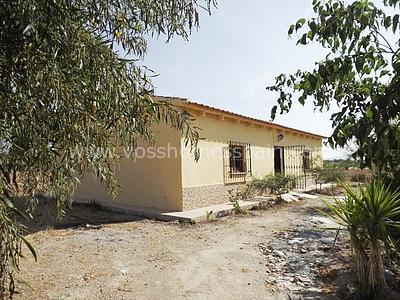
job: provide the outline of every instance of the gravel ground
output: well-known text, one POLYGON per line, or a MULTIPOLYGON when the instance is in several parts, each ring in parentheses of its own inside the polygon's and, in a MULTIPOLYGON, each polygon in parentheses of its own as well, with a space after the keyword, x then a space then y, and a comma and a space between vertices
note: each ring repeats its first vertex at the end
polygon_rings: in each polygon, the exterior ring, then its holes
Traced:
POLYGON ((327 299, 338 289, 335 283, 340 281, 342 265, 347 259, 348 252, 343 245, 342 236, 332 252, 331 247, 336 233, 322 229, 329 223, 316 211, 321 205, 319 199, 308 199, 297 202, 279 205, 264 211, 255 211, 245 215, 230 216, 206 223, 192 225, 139 219, 100 210, 94 207, 76 206, 62 223, 54 225, 45 206, 38 212, 39 220, 28 238, 38 250, 38 263, 30 257, 22 260, 20 276, 31 288, 22 284, 16 299, 213 299, 221 298, 228 299, 293 299, 300 296, 327 299))

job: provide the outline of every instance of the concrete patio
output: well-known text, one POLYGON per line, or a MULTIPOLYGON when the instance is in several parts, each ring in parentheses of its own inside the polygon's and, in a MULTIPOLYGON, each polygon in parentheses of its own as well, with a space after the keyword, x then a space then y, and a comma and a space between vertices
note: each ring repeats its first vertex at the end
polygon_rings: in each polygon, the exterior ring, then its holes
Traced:
MULTIPOLYGON (((115 211, 137 216, 141 216, 164 221, 177 221, 193 223, 202 222, 215 218, 226 216, 234 213, 234 209, 232 203, 228 202, 226 203, 213 205, 199 208, 176 212, 167 212, 160 210, 151 208, 137 207, 127 209, 108 207, 108 209, 115 211)), ((249 210, 266 207, 266 206, 270 205, 277 196, 259 196, 255 198, 247 200, 240 200, 239 204, 242 209, 249 210)), ((304 190, 296 190, 280 195, 281 200, 288 202, 297 201, 318 197, 305 192, 315 189, 313 188, 309 188, 304 190)), ((321 187, 326 188, 332 186, 332 184, 325 184, 321 187)))

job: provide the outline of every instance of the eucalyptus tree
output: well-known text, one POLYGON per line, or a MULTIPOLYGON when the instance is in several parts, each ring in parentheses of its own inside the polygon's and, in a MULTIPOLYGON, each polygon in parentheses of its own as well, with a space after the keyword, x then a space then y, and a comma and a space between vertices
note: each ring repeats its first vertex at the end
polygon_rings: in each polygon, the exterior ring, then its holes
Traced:
POLYGON ((400 75, 399 12, 399 0, 385 0, 380 3, 363 0, 352 1, 334 0, 321 1, 313 0, 315 16, 307 20, 303 18, 289 27, 289 35, 298 35, 297 45, 305 45, 316 43, 323 47, 328 53, 324 59, 316 62, 314 70, 300 70, 293 74, 282 74, 277 77, 274 85, 266 88, 270 91, 278 92, 277 103, 272 110, 272 119, 279 113, 289 112, 294 100, 303 105, 307 101, 312 101, 315 107, 321 110, 327 110, 334 104, 340 109, 331 115, 334 131, 328 142, 333 147, 356 143, 357 149, 352 156, 361 159, 362 165, 372 168, 380 175, 391 181, 396 180, 400 183, 400 75))
POLYGON ((83 173, 88 172, 100 177, 112 195, 118 191, 118 184, 115 179, 114 169, 121 156, 120 147, 132 147, 139 138, 152 142, 152 124, 164 121, 181 131, 196 158, 198 133, 192 125, 190 115, 179 110, 167 103, 154 100, 152 85, 145 67, 140 67, 140 60, 146 53, 148 37, 162 35, 168 40, 176 35, 186 39, 199 24, 199 14, 203 9, 210 14, 214 0, 37 0, 0 0, 0 256, 0 298, 12 295, 14 291, 14 277, 21 254, 21 244, 24 240, 22 226, 17 220, 17 214, 29 215, 29 210, 15 208, 16 197, 25 199, 27 209, 36 201, 38 194, 43 193, 54 197, 58 213, 62 213, 72 200, 73 193, 83 173))

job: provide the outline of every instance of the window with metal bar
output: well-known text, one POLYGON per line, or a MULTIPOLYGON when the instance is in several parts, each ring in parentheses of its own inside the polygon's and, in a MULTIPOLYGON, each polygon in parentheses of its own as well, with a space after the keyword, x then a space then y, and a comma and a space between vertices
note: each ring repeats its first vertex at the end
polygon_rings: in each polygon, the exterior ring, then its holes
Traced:
POLYGON ((245 182, 248 177, 251 176, 251 151, 249 143, 235 142, 232 141, 227 148, 224 149, 224 173, 225 183, 236 183, 245 182))

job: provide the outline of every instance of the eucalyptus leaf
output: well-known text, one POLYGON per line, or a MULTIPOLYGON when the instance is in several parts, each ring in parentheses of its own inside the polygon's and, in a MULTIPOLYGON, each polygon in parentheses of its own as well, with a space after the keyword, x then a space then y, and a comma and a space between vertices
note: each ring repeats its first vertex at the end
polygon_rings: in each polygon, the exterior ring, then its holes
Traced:
POLYGON ((187 40, 191 32, 199 26, 200 11, 210 14, 216 0, 140 0, 99 0, 59 1, 37 0, 10 0, 0 2, 0 235, 1 239, 0 258, 0 296, 14 293, 13 279, 22 253, 21 246, 23 242, 36 259, 36 252, 24 237, 25 230, 17 216, 32 216, 31 207, 25 211, 16 209, 13 205, 16 196, 21 196, 29 202, 42 194, 54 199, 57 215, 61 217, 70 206, 76 188, 85 173, 99 177, 113 198, 121 190, 114 174, 123 155, 123 149, 134 147, 139 139, 151 144, 155 141, 153 126, 162 122, 179 131, 196 160, 199 156, 198 143, 199 131, 193 124, 193 117, 177 108, 169 101, 155 97, 151 79, 154 72, 140 65, 147 50, 147 39, 152 36, 163 38, 167 41, 176 36, 187 40))

